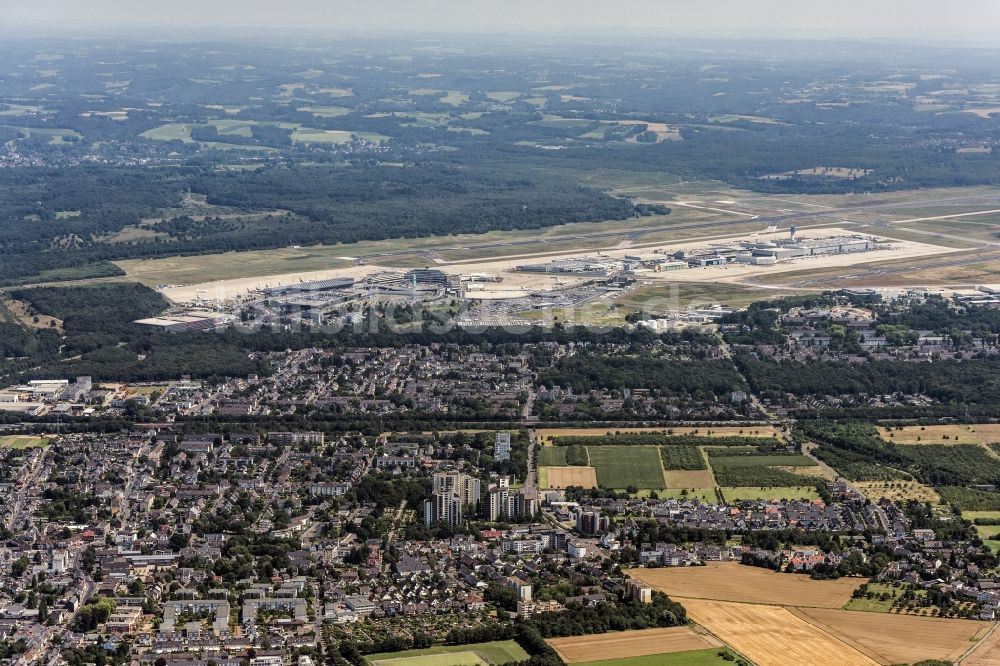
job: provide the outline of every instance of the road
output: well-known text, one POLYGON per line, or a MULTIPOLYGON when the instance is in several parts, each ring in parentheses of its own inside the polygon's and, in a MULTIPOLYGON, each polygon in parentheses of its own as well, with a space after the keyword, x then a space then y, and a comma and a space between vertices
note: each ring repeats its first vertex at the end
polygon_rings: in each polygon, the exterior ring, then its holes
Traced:
POLYGON ((391 544, 395 541, 397 532, 407 503, 405 499, 400 502, 393 519, 392 526, 389 531, 387 538, 387 543, 391 544))
POLYGON ((522 490, 526 499, 538 499, 536 455, 537 439, 536 433, 534 429, 528 429, 529 442, 528 445, 526 480, 522 490))
POLYGON ((526 423, 537 422, 540 418, 531 414, 536 395, 533 389, 529 389, 528 396, 522 409, 522 422, 526 423))
POLYGON ((38 475, 45 466, 45 460, 48 450, 48 446, 35 450, 41 453, 30 456, 31 460, 29 464, 27 475, 18 491, 12 507, 11 517, 4 526, 11 530, 15 524, 17 525, 26 504, 28 493, 38 487, 38 475))

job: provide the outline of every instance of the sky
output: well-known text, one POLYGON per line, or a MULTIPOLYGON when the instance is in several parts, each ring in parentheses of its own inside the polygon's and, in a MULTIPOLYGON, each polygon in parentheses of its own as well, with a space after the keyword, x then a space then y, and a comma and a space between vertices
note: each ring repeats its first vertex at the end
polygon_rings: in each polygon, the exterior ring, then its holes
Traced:
POLYGON ((10 25, 36 25, 72 29, 131 26, 198 27, 214 26, 249 27, 305 27, 317 30, 344 31, 392 31, 529 33, 534 32, 564 33, 644 29, 670 35, 706 37, 880 38, 953 41, 970 40, 1000 43, 1000 0, 444 0, 0 0, 0 22, 10 25))

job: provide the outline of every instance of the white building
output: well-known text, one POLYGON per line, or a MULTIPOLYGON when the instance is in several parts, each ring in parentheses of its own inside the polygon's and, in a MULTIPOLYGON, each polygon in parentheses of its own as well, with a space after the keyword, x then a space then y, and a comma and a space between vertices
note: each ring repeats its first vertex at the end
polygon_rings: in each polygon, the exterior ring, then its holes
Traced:
POLYGON ((510 460, 511 444, 511 438, 510 433, 501 432, 496 434, 496 438, 494 454, 494 459, 499 462, 510 460))

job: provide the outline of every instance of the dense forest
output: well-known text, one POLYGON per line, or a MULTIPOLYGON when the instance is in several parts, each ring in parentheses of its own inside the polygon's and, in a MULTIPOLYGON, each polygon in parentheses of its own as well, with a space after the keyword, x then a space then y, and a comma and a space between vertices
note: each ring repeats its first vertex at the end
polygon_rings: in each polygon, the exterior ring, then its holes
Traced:
POLYGON ((860 364, 832 361, 812 361, 804 362, 764 360, 747 353, 735 355, 735 361, 748 380, 753 390, 762 396, 780 403, 788 403, 787 394, 800 397, 812 395, 871 395, 901 393, 926 395, 943 404, 964 405, 993 405, 1000 402, 1000 361, 994 358, 916 362, 907 362, 875 360, 860 364))
POLYGON ((856 44, 849 59, 799 42, 742 43, 738 53, 717 44, 678 40, 663 44, 587 45, 602 58, 581 57, 582 46, 564 42, 525 52, 523 44, 454 40, 431 54, 425 42, 397 39, 390 45, 363 38, 313 43, 298 36, 283 42, 229 39, 221 50, 198 44, 173 45, 139 39, 62 41, 11 37, 0 48, 0 167, 0 195, 0 285, 120 275, 112 260, 508 229, 535 229, 551 225, 667 212, 606 194, 602 176, 626 174, 636 182, 715 179, 756 191, 854 193, 1000 182, 1000 152, 981 149, 996 142, 998 115, 966 113, 968 106, 994 105, 975 85, 993 80, 980 51, 856 44), (192 192, 229 213, 201 215, 178 207, 192 192), (44 66, 50 56, 74 66, 66 70, 44 66), (936 113, 922 112, 920 100, 934 98, 936 113), (413 87, 429 71, 433 87, 413 87), (900 90, 887 90, 879 84, 899 80, 900 90), (920 76, 926 67, 949 75, 920 76), (113 63, 105 57, 109 47, 118 54, 113 63))
POLYGON ((362 164, 352 168, 276 167, 250 172, 219 173, 211 169, 124 170, 101 167, 66 170, 0 170, 0 284, 113 275, 121 273, 109 260, 320 244, 352 243, 356 241, 536 228, 583 221, 621 220, 641 213, 632 202, 579 185, 576 177, 547 171, 503 172, 482 165, 472 168, 427 164, 414 169, 362 164), (205 194, 210 203, 245 212, 247 216, 195 218, 180 213, 157 223, 153 238, 113 241, 114 234, 179 203, 187 191, 205 194))
POLYGON ((549 341, 561 344, 597 342, 639 345, 657 343, 687 345, 702 338, 691 332, 659 334, 643 329, 632 332, 623 329, 601 332, 582 327, 544 329, 538 326, 521 332, 495 328, 472 332, 456 328, 444 333, 431 332, 429 327, 401 333, 384 320, 376 320, 377 330, 356 331, 349 327, 335 333, 309 329, 294 333, 266 326, 251 332, 231 328, 220 331, 166 335, 151 328, 133 324, 133 320, 159 315, 167 306, 166 300, 153 289, 137 284, 117 283, 100 285, 20 288, 12 290, 11 295, 29 306, 30 311, 63 319, 63 333, 50 329, 29 331, 15 324, 0 324, 0 332, 9 332, 0 341, 6 357, 0 358, 0 378, 39 378, 90 375, 99 380, 144 381, 175 378, 182 374, 210 380, 250 374, 268 375, 271 369, 264 362, 250 357, 253 352, 273 352, 311 347, 342 348, 365 346, 399 347, 440 342, 493 347, 502 352, 513 352, 522 344, 549 341))
POLYGON ((614 356, 595 353, 582 353, 559 360, 555 367, 539 373, 538 382, 544 386, 568 388, 579 394, 602 389, 647 389, 655 395, 676 396, 689 396, 696 399, 713 399, 727 396, 733 391, 743 389, 745 385, 732 363, 727 360, 680 360, 652 358, 641 354, 633 356, 614 356))

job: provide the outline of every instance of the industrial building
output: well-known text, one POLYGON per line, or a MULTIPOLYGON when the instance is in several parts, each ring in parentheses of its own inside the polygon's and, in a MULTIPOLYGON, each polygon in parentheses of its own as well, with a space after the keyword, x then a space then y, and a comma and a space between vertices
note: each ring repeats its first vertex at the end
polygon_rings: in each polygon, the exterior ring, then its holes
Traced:
POLYGON ((404 281, 415 286, 434 286, 442 288, 458 288, 460 285, 460 276, 448 274, 438 269, 426 268, 421 269, 414 269, 405 274, 404 281))
POLYGON ((621 261, 603 257, 584 257, 556 260, 541 264, 525 264, 516 266, 515 270, 521 272, 569 274, 578 276, 593 277, 610 277, 621 271, 623 266, 621 261))
POLYGON ((857 235, 802 239, 796 239, 796 229, 792 227, 788 238, 765 242, 740 243, 731 259, 738 263, 756 265, 770 265, 800 257, 853 253, 870 251, 877 248, 877 240, 871 236, 857 235))
POLYGON ((179 314, 136 320, 136 324, 158 328, 164 332, 175 333, 210 330, 220 327, 227 322, 227 318, 216 315, 179 314))
POLYGON ((266 296, 282 296, 294 294, 312 294, 314 293, 347 289, 353 286, 354 282, 354 278, 350 277, 337 277, 332 279, 304 282, 300 282, 295 284, 272 288, 265 291, 266 296))

